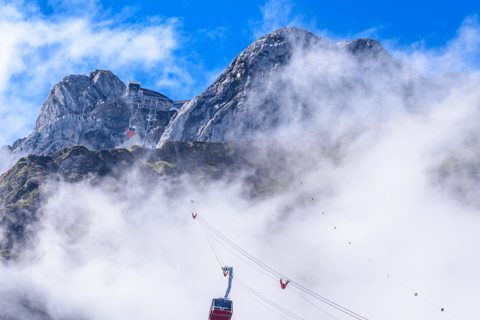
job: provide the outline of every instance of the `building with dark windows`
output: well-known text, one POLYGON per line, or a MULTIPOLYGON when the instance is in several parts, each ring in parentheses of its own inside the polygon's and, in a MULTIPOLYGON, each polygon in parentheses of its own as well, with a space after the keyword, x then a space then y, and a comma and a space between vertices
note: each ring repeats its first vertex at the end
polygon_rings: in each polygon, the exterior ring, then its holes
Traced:
POLYGON ((152 90, 143 88, 141 86, 141 82, 135 81, 128 81, 126 92, 127 101, 139 107, 148 107, 152 104, 156 105, 160 109, 167 111, 177 111, 186 103, 191 100, 182 100, 174 101, 162 94, 152 90))
POLYGON ((162 94, 153 90, 147 89, 141 87, 141 82, 135 81, 128 81, 127 87, 124 98, 127 103, 131 108, 131 117, 129 122, 130 126, 135 134, 135 139, 141 139, 137 141, 145 146, 154 147, 158 142, 162 133, 163 133, 170 120, 183 105, 190 100, 182 100, 174 101, 162 94))

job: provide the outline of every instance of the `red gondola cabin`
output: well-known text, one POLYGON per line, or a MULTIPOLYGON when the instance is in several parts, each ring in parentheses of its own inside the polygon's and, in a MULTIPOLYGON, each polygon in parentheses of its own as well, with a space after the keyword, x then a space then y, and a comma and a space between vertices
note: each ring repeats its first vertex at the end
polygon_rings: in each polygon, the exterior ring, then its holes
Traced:
POLYGON ((127 137, 129 137, 129 138, 134 136, 135 134, 135 128, 132 127, 131 126, 127 132, 127 137))
POLYGON ((209 320, 230 320, 232 316, 233 312, 233 302, 230 300, 222 298, 217 298, 219 299, 213 299, 212 302, 209 314, 209 320))

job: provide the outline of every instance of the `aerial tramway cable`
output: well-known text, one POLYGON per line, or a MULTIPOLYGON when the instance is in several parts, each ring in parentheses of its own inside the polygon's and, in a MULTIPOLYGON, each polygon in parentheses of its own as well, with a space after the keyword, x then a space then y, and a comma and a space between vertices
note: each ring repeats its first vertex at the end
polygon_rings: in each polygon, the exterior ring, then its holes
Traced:
POLYGON ((279 311, 294 319, 299 320, 305 320, 292 312, 291 312, 270 300, 259 293, 247 285, 239 279, 237 278, 239 277, 234 277, 234 281, 239 285, 257 297, 278 310, 279 311))
MULTIPOLYGON (((278 279, 272 276, 273 275, 268 274, 261 270, 256 268, 256 267, 244 260, 239 256, 232 251, 226 246, 221 242, 219 241, 220 244, 226 249, 238 258, 253 268, 265 275, 276 281, 278 279)), ((290 288, 290 290, 291 290, 305 300, 326 314, 334 319, 339 320, 312 302, 310 301, 294 290, 290 288)), ((357 319, 367 319, 351 312, 354 314, 347 314, 357 319)), ((334 302, 332 302, 328 300, 327 301, 321 300, 324 302, 330 305, 334 302)), ((199 222, 202 224, 206 222, 200 220, 199 222)), ((334 305, 333 307, 337 309, 338 309, 334 305)), ((344 311, 339 309, 339 310, 345 313, 344 311)), ((340 308, 341 306, 336 305, 340 308)), ((204 230, 205 232, 205 227, 204 230)))
MULTIPOLYGON (((219 254, 214 242, 213 241, 210 237, 210 233, 209 235, 203 227, 203 231, 212 250, 215 256, 215 257, 219 264, 221 268, 225 265, 219 254)), ((192 207, 189 203, 179 196, 174 186, 172 190, 175 196, 178 199, 183 202, 183 203, 189 211, 196 211, 196 209, 192 207)), ((156 149, 151 149, 152 153, 154 157, 156 165, 159 162, 156 153, 156 149)), ((196 213, 195 217, 198 215, 196 213)))
MULTIPOLYGON (((270 300, 260 294, 241 281, 236 277, 232 278, 239 284, 241 289, 243 290, 250 296, 255 300, 268 309, 285 319, 287 319, 274 310, 273 310, 257 299, 259 298, 272 307, 296 320, 302 320, 304 319, 287 310, 276 304, 270 300)), ((211 232, 206 226, 207 222, 202 219, 201 221, 199 220, 205 235, 214 254, 216 259, 222 269, 225 265, 222 258, 215 245, 214 240, 214 236, 211 232)), ((177 156, 182 173, 185 173, 184 168, 179 156, 178 151, 176 144, 174 144, 177 156)), ((182 201, 187 208, 188 209, 192 209, 192 206, 188 202, 182 201)), ((221 242, 218 242, 233 254, 243 260, 237 255, 229 249, 221 242)), ((245 262, 265 275, 271 277, 271 276, 263 272, 247 262, 245 262)), ((157 163, 158 159, 154 150, 151 150, 157 163)), ((193 210, 195 213, 195 218, 199 215, 195 207, 193 210)), ((181 198, 176 191, 177 190, 173 190, 176 197, 181 198)), ((194 207, 194 203, 192 200, 191 203, 194 207)), ((271 278, 275 279, 274 277, 271 278)))
MULTIPOLYGON (((278 278, 258 268, 254 265, 245 260, 240 256, 233 251, 227 246, 222 242, 220 240, 219 243, 221 245, 228 251, 246 264, 266 276, 276 281, 278 280, 278 278)), ((199 221, 202 225, 204 222, 200 220, 199 221)), ((203 224, 202 226, 205 230, 205 226, 203 224)))
MULTIPOLYGON (((211 242, 207 235, 208 234, 216 238, 221 240, 248 259, 276 277, 288 279, 277 271, 263 263, 259 260, 249 254, 234 243, 224 236, 214 228, 200 215, 196 209, 193 211, 196 213, 199 223, 200 221, 205 233, 211 248, 220 265, 222 265, 221 260, 218 251, 214 245, 213 241, 211 242)), ((361 320, 368 320, 368 319, 357 314, 317 294, 290 280, 291 283, 296 285, 302 291, 340 311, 354 318, 361 320)), ((188 209, 192 209, 190 205, 184 202, 188 209)), ((259 270, 255 268, 258 272, 259 270)), ((178 194, 175 195, 178 197, 178 194)))
POLYGON ((318 309, 332 318, 336 320, 339 320, 336 318, 332 315, 328 313, 324 310, 306 298, 296 291, 290 287, 289 286, 289 290, 290 290, 306 301, 312 305, 316 308, 318 309))
POLYGON ((238 287, 242 290, 253 299, 263 306, 264 307, 269 310, 276 314, 280 317, 284 319, 289 320, 289 319, 283 316, 279 313, 269 307, 265 304, 259 300, 247 290, 241 286, 238 287))
MULTIPOLYGON (((185 206, 194 212, 203 229, 212 250, 220 265, 223 265, 223 260, 221 260, 220 254, 215 246, 213 239, 215 239, 230 252, 250 266, 263 274, 273 279, 274 277, 289 280, 292 286, 306 294, 356 319, 363 320, 368 320, 368 319, 340 305, 333 302, 305 287, 291 280, 272 268, 263 263, 242 249, 223 235, 207 222, 203 217, 199 215, 193 199, 188 191, 190 198, 190 203, 183 200, 174 189, 174 193, 177 198, 181 199, 185 206), (251 264, 241 258, 228 248, 226 245, 230 246, 234 250, 270 274, 270 275, 256 268, 251 264)), ((179 153, 177 145, 175 141, 173 141, 178 163, 182 174, 185 174, 185 169, 179 153)), ((334 319, 337 319, 307 299, 290 287, 288 288, 314 306, 334 319)), ((439 307, 423 297, 421 298, 435 307, 439 307)), ((410 291, 413 292, 396 280, 392 279, 405 288, 410 291)), ((448 312, 445 312, 456 318, 462 319, 448 312)), ((158 163, 158 159, 154 151, 154 157, 158 163)), ((345 236, 341 234, 343 238, 347 240, 345 236)), ((333 229, 337 229, 335 225, 333 229)), ((416 292, 414 296, 418 296, 416 292)), ((443 307, 440 311, 444 311, 443 307)))
MULTIPOLYGON (((182 201, 187 208, 195 213, 195 217, 200 222, 210 246, 220 266, 224 266, 224 264, 212 238, 216 239, 226 248, 222 241, 255 264, 266 271, 278 278, 287 280, 298 289, 342 312, 358 320, 368 320, 368 319, 355 313, 354 312, 335 303, 298 284, 262 262, 254 257, 231 241, 209 224, 198 212, 194 203, 194 199, 190 196, 190 204, 181 198, 174 188, 173 189, 175 196, 182 201)), ((174 146, 180 169, 184 175, 186 173, 175 141, 174 142, 174 146)), ((252 289, 242 282, 244 289, 258 296, 259 294, 252 289)), ((158 159, 156 155, 156 150, 151 149, 157 165, 158 159)), ((303 320, 303 319, 291 313, 290 317, 299 320, 303 320)), ((269 301, 282 310, 283 308, 275 304, 262 296, 264 302, 269 301)), ((328 315, 331 316, 316 305, 315 306, 328 315)), ((256 268, 253 268, 265 275, 265 273, 256 268)), ((241 260, 253 267, 253 266, 242 259, 241 260)), ((299 293, 295 292, 297 294, 301 296, 299 293)), ((239 283, 241 282, 237 279, 239 283)))
MULTIPOLYGON (((282 278, 289 279, 277 271, 263 263, 257 259, 246 252, 224 236, 205 221, 205 219, 199 215, 197 218, 205 224, 206 228, 212 232, 216 236, 229 245, 250 260, 255 263, 260 267, 264 269, 277 277, 282 278)), ((290 279, 290 284, 294 286, 298 289, 318 300, 356 319, 363 320, 368 320, 367 318, 360 315, 314 292, 291 280, 290 279)))
POLYGON ((223 268, 225 265, 213 242, 213 239, 211 239, 211 235, 207 233, 205 229, 203 227, 202 229, 203 231, 215 256, 215 257, 218 262, 220 266, 220 268, 223 268))

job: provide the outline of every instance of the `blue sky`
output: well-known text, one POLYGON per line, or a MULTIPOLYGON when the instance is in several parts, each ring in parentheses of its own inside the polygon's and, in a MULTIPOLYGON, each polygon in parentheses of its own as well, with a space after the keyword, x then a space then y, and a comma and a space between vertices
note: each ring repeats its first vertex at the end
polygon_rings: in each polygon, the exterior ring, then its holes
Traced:
POLYGON ((475 72, 479 70, 480 36, 479 20, 480 6, 478 1, 443 2, 439 1, 403 1, 399 2, 373 1, 315 1, 299 0, 237 1, 195 1, 189 0, 167 1, 98 1, 60 0, 22 1, 0 1, 0 40, 3 44, 0 68, 0 145, 9 144, 30 133, 43 103, 53 85, 68 74, 85 74, 94 70, 99 59, 99 68, 113 70, 123 81, 138 80, 146 87, 160 91, 173 99, 189 99, 199 94, 219 75, 232 59, 256 39, 269 32, 284 26, 298 26, 334 41, 343 41, 363 37, 374 38, 381 42, 393 56, 412 65, 424 74, 436 74, 449 71, 462 72, 475 72))

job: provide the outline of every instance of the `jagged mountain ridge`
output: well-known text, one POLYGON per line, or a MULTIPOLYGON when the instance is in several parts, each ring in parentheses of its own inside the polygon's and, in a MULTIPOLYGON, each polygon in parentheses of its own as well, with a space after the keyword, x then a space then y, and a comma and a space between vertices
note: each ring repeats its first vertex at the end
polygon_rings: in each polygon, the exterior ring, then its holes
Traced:
MULTIPOLYGON (((266 89, 257 80, 271 77, 278 71, 286 66, 299 46, 304 49, 319 46, 327 47, 333 50, 344 50, 360 60, 382 59, 399 68, 394 60, 377 41, 369 39, 361 39, 344 43, 332 43, 305 30, 293 28, 282 28, 259 39, 238 55, 217 80, 199 96, 184 105, 168 124, 158 147, 162 164, 155 164, 149 150, 137 147, 126 149, 111 149, 123 143, 128 139, 125 134, 132 111, 124 97, 126 85, 110 71, 97 70, 87 75, 73 75, 65 77, 52 89, 43 106, 33 132, 28 137, 18 140, 10 147, 3 148, 4 152, 12 152, 14 156, 31 155, 20 159, 14 167, 0 177, 0 209, 2 213, 0 224, 7 226, 6 230, 23 230, 28 221, 38 221, 37 210, 42 198, 38 190, 49 179, 58 179, 69 182, 87 181, 94 183, 106 175, 115 178, 115 173, 127 171, 133 166, 140 166, 141 171, 150 172, 150 168, 161 169, 174 176, 178 173, 170 140, 187 141, 225 142, 225 145, 179 143, 181 153, 187 166, 187 173, 200 181, 225 178, 230 179, 240 169, 255 173, 243 182, 250 185, 251 195, 266 194, 277 189, 278 181, 289 182, 292 173, 284 167, 275 167, 272 162, 257 163, 241 159, 246 155, 264 148, 254 148, 251 141, 245 140, 266 128, 275 129, 279 123, 279 108, 274 96, 267 96, 265 101, 259 101, 255 111, 246 98, 266 89), (224 153, 232 151, 237 157, 234 162, 231 156, 224 153), (274 167, 275 176, 268 173, 274 167), (72 147, 78 144, 88 148, 72 147)), ((15 232, 7 236, 10 244, 3 247, 11 249, 15 232)))
MULTIPOLYGON (((107 149, 139 143, 145 134, 140 127, 136 138, 130 140, 126 135, 130 120, 138 106, 126 95, 126 86, 118 77, 108 70, 96 70, 86 75, 71 75, 65 77, 53 87, 41 109, 33 132, 26 137, 15 141, 12 146, 2 146, 0 157, 4 158, 11 155, 10 160, 15 161, 26 154, 50 155, 63 148, 78 145, 82 145, 92 150, 107 149)), ((159 136, 167 124, 174 111, 162 111, 157 111, 158 121, 154 132, 159 136)))
POLYGON ((121 127, 128 126, 128 107, 118 99, 124 95, 126 87, 124 83, 110 71, 96 70, 88 75, 71 75, 65 77, 53 87, 42 107, 33 132, 28 136, 12 146, 13 155, 35 154, 40 155, 49 155, 63 148, 80 144, 94 150, 105 148, 107 149, 122 141, 122 137, 119 133, 105 125, 103 119, 107 120, 108 116, 103 118, 90 116, 96 108, 112 106, 122 109, 124 116, 118 119, 121 127))
MULTIPOLYGON (((276 73, 287 65, 296 51, 319 47, 323 47, 346 52, 357 57, 360 61, 381 60, 388 64, 399 66, 399 62, 393 59, 379 43, 371 39, 360 39, 348 42, 332 43, 305 30, 294 28, 282 28, 271 33, 254 42, 235 58, 218 79, 199 96, 184 105, 172 120, 166 119, 162 125, 163 134, 158 145, 170 140, 187 141, 211 141, 216 142, 254 138, 259 134, 265 135, 276 130, 286 120, 278 103, 282 98, 261 81, 267 79, 278 82, 273 84, 281 88, 290 84, 275 80, 276 73), (257 99, 259 92, 268 92, 257 99)), ((123 98, 127 86, 110 71, 96 70, 88 75, 71 75, 64 78, 53 87, 42 107, 33 132, 27 137, 16 141, 11 147, 7 146, 2 149, 2 153, 11 153, 15 159, 27 154, 49 155, 63 148, 78 145, 83 145, 92 150, 106 149, 121 146, 128 140, 125 135, 132 112, 123 98)), ((297 111, 304 120, 309 117, 308 111, 301 108, 297 111)))
POLYGON ((64 77, 60 82, 56 84, 50 92, 38 116, 34 130, 38 130, 45 125, 54 120, 68 114, 78 114, 85 115, 90 113, 98 104, 105 103, 110 103, 116 99, 124 95, 126 88, 124 83, 110 71, 97 70, 87 75, 72 75, 64 77))
MULTIPOLYGON (((332 43, 305 30, 292 27, 277 30, 257 40, 239 54, 211 86, 184 106, 166 129, 160 140, 159 145, 169 140, 218 142, 228 140, 248 139, 254 137, 259 133, 264 134, 269 130, 273 132, 285 121, 279 103, 282 98, 281 93, 289 84, 279 78, 278 73, 288 64, 296 51, 308 51, 318 47, 323 48, 341 53, 345 52, 356 57, 359 62, 373 60, 381 60, 382 66, 397 69, 402 67, 401 63, 393 58, 377 41, 370 39, 360 39, 348 42, 332 43)), ((309 117, 309 112, 300 108, 297 112, 304 120, 309 117)))

